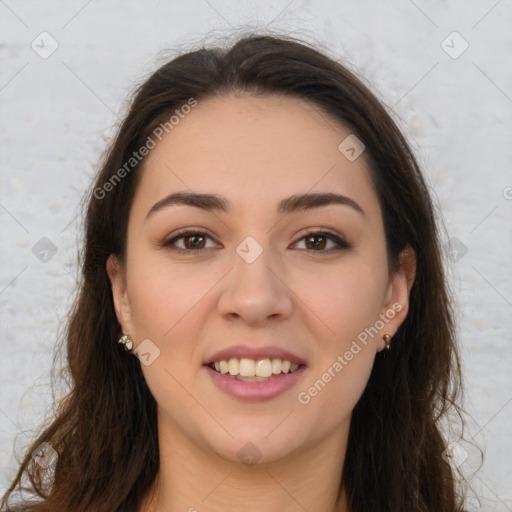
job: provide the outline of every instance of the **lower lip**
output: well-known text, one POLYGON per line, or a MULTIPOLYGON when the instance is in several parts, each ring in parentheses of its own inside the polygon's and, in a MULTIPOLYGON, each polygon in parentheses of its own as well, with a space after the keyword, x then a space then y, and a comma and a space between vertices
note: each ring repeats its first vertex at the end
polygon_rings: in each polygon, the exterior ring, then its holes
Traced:
POLYGON ((306 371, 306 366, 299 367, 295 372, 288 374, 283 373, 273 376, 270 380, 262 382, 249 382, 236 379, 217 372, 209 367, 204 365, 204 367, 213 381, 221 390, 230 395, 241 400, 250 401, 262 401, 271 399, 276 397, 293 387, 306 371))

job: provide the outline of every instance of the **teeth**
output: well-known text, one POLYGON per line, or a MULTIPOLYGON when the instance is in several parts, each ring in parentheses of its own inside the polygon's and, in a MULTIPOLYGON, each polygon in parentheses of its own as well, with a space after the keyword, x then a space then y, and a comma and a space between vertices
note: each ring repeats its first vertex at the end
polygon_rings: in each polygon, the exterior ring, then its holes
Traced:
POLYGON ((230 375, 238 375, 239 373, 239 360, 235 358, 231 358, 228 363, 228 371, 230 375))
MULTIPOLYGON (((228 373, 229 369, 229 366, 227 361, 226 360, 222 360, 219 364, 220 368, 220 373, 224 374, 228 373)), ((215 367, 217 370, 217 363, 215 363, 215 367)))
POLYGON ((292 363, 288 360, 274 359, 264 358, 266 359, 255 360, 247 358, 230 358, 232 359, 217 361, 209 365, 221 374, 228 374, 236 377, 240 380, 253 381, 259 381, 266 380, 274 375, 282 373, 291 373, 297 370, 300 365, 296 363, 292 363))
POLYGON ((243 358, 241 360, 240 358, 239 371, 239 375, 245 377, 252 377, 256 375, 255 368, 255 361, 251 359, 243 358))
POLYGON ((258 360, 255 365, 255 375, 261 377, 268 377, 272 376, 273 372, 272 369, 272 365, 271 360, 267 358, 262 360, 258 360))
POLYGON ((248 382, 261 382, 269 380, 269 378, 255 376, 251 377, 246 377, 239 375, 235 377, 236 380, 240 380, 248 382))
POLYGON ((272 359, 272 370, 273 374, 277 374, 281 373, 281 360, 279 359, 272 359))

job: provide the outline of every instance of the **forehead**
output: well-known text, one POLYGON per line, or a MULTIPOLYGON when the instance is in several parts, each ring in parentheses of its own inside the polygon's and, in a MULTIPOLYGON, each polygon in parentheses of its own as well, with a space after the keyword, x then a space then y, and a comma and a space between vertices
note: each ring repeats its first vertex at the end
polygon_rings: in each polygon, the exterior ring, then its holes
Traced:
POLYGON ((267 95, 258 97, 226 95, 200 101, 188 114, 183 116, 148 155, 144 164, 138 195, 144 200, 155 201, 174 191, 187 189, 194 192, 216 193, 229 198, 237 212, 259 205, 273 207, 284 197, 293 194, 311 192, 338 192, 365 204, 370 208, 375 207, 376 196, 371 185, 368 169, 363 155, 353 161, 347 159, 337 147, 351 134, 350 128, 336 121, 318 108, 298 98, 279 95, 267 95))

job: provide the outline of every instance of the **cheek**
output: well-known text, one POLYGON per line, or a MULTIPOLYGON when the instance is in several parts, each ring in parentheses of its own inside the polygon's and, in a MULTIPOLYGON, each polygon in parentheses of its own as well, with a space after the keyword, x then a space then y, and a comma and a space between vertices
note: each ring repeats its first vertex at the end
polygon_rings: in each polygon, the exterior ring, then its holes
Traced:
POLYGON ((138 262, 134 256, 129 280, 129 290, 132 319, 136 329, 138 338, 145 337, 154 338, 156 343, 173 338, 181 326, 187 324, 190 316, 194 314, 194 309, 208 291, 215 283, 212 274, 201 273, 190 267, 184 268, 162 264, 161 260, 149 257, 140 258, 138 262))
POLYGON ((203 355, 198 341, 204 337, 202 332, 213 307, 210 294, 224 272, 213 271, 210 266, 188 264, 172 265, 162 257, 146 253, 138 255, 134 250, 132 267, 128 269, 130 303, 136 339, 139 342, 148 338, 158 347, 158 358, 150 365, 142 368, 148 383, 154 395, 165 401, 187 399, 178 382, 190 389, 193 385, 196 369, 201 368, 203 355))
POLYGON ((309 295, 308 303, 321 321, 322 328, 317 328, 318 336, 315 340, 317 344, 316 356, 308 379, 297 400, 305 407, 304 414, 316 417, 319 413, 326 418, 326 425, 334 426, 348 417, 366 387, 374 362, 378 335, 375 325, 379 318, 386 281, 385 276, 386 268, 380 268, 355 260, 323 276, 309 277, 308 288, 315 291, 309 295))
POLYGON ((362 332, 375 324, 381 311, 386 284, 385 269, 381 270, 355 258, 343 265, 322 270, 303 279, 304 287, 300 293, 307 299, 303 300, 317 316, 323 328, 319 330, 326 345, 341 350, 362 332))
POLYGON ((158 357, 149 365, 143 365, 142 370, 148 385, 157 402, 168 410, 174 407, 181 411, 190 406, 190 397, 183 389, 193 389, 194 367, 201 365, 201 356, 197 349, 197 341, 200 337, 201 326, 204 322, 205 308, 207 302, 207 293, 219 279, 210 272, 200 272, 191 266, 185 265, 180 268, 176 265, 172 266, 155 257, 147 254, 139 255, 134 251, 132 259, 132 266, 128 270, 130 303, 134 328, 137 341, 149 339, 158 347, 158 357))

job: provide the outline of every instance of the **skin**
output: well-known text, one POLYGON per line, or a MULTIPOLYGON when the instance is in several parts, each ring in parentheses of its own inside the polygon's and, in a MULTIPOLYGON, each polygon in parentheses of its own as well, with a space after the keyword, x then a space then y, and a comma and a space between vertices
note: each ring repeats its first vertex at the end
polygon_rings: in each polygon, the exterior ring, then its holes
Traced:
POLYGON ((338 498, 351 414, 367 383, 376 353, 386 347, 381 335, 395 333, 407 314, 409 294, 414 278, 414 254, 404 252, 402 269, 391 276, 387 265, 384 228, 378 198, 372 187, 364 155, 350 162, 337 148, 351 130, 333 121, 301 99, 267 95, 259 98, 229 95, 201 101, 148 155, 129 216, 126 262, 111 255, 107 264, 117 316, 124 333, 130 333, 136 347, 147 338, 161 351, 151 364, 141 366, 150 389, 157 402, 161 468, 155 485, 141 510, 145 511, 221 511, 230 510, 295 512, 306 510, 347 511, 344 493, 338 498), (306 359, 307 370, 292 389, 273 399, 255 403, 232 398, 214 385, 202 365, 206 357, 236 344, 277 345, 306 359), (377 335, 370 338, 357 354, 306 406, 298 401, 298 392, 305 391, 350 348, 356 337, 395 305, 402 307, 377 335), (276 204, 285 197, 306 192, 335 192, 352 198, 364 211, 364 215, 349 206, 331 205, 282 216, 276 213, 276 204), (207 212, 187 205, 169 206, 145 218, 152 205, 176 191, 214 193, 231 201, 231 212, 207 212), (180 254, 160 244, 173 238, 181 227, 205 231, 211 238, 200 239, 198 251, 190 238, 177 240, 174 245, 189 253, 180 254), (333 241, 308 245, 305 229, 312 233, 327 229, 344 237, 351 247, 339 249, 333 241), (262 246, 262 254, 249 264, 237 254, 236 247, 249 235, 262 246), (262 458, 253 466, 244 465, 236 454, 249 442, 256 446, 262 458))

